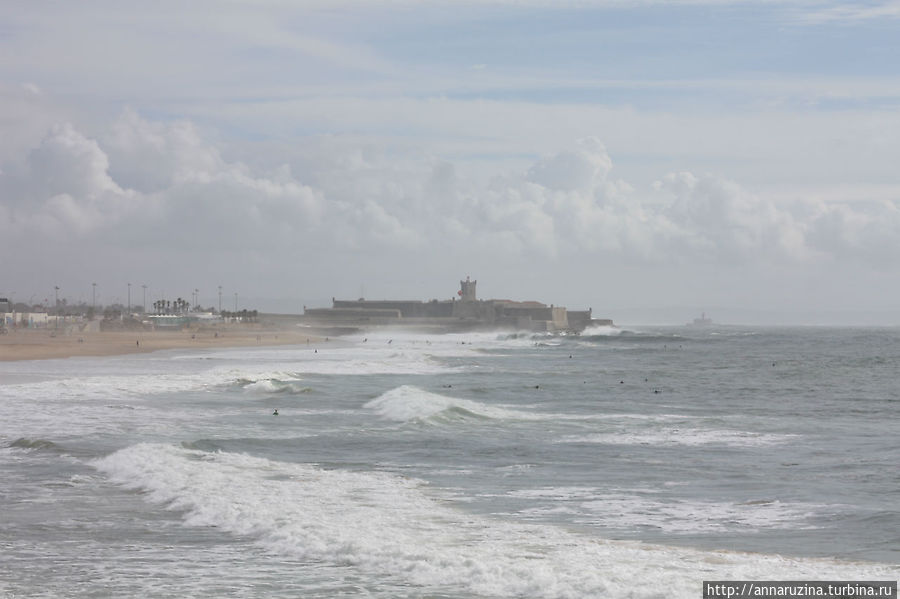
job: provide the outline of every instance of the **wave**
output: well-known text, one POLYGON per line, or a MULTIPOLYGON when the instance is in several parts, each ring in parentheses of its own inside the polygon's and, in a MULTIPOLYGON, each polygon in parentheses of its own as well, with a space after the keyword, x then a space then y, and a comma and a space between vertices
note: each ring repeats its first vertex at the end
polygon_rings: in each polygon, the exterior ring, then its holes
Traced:
POLYGON ((664 335, 652 333, 645 333, 623 330, 618 334, 583 334, 576 339, 584 343, 601 344, 603 343, 630 344, 636 345, 641 344, 660 344, 664 345, 685 343, 691 339, 674 334, 670 335, 664 335))
POLYGON ((147 374, 125 374, 94 376, 74 376, 67 378, 30 383, 0 386, 0 398, 31 400, 36 397, 51 397, 55 399, 82 400, 105 399, 154 395, 215 388, 242 380, 257 380, 282 375, 280 371, 272 372, 267 369, 246 369, 214 368, 209 370, 186 374, 159 372, 147 374))
POLYGON ((692 446, 713 445, 721 445, 735 447, 756 447, 777 445, 789 443, 797 439, 800 435, 766 433, 721 429, 677 428, 669 428, 661 430, 642 432, 616 432, 569 436, 562 439, 562 443, 592 443, 610 445, 692 446))
POLYGON ((388 391, 363 405, 364 408, 370 409, 383 418, 400 422, 448 420, 472 418, 479 419, 517 420, 530 420, 539 419, 547 416, 510 409, 493 407, 479 402, 433 393, 414 386, 404 385, 388 391))
POLYGON ((235 381, 235 385, 246 391, 255 392, 260 392, 268 394, 286 394, 290 395, 308 393, 312 391, 312 388, 301 384, 299 378, 293 379, 271 378, 251 379, 243 378, 235 381))
POLYGON ((52 441, 41 439, 37 439, 19 438, 8 445, 8 447, 13 448, 38 451, 46 451, 56 453, 64 453, 64 449, 52 441))
POLYGON ((841 506, 772 500, 753 500, 742 502, 734 502, 655 498, 651 495, 623 492, 606 492, 590 487, 555 487, 512 491, 507 494, 512 497, 542 500, 544 505, 522 511, 523 515, 538 517, 564 512, 572 515, 575 521, 615 529, 651 528, 674 534, 694 534, 755 531, 763 529, 798 530, 819 528, 815 521, 824 516, 832 516, 841 506))
POLYGON ((180 513, 185 526, 210 527, 251 541, 279 556, 353 569, 377 577, 419 587, 422 593, 456 591, 492 597, 521 596, 551 598, 606 596, 656 597, 663 587, 670 597, 696 596, 699 571, 708 579, 894 579, 896 568, 874 564, 847 564, 829 560, 791 559, 774 556, 706 551, 603 540, 555 527, 466 513, 431 493, 422 482, 388 473, 320 469, 312 465, 276 462, 240 454, 210 453, 162 444, 137 444, 91 463, 115 483, 143 492, 144 499, 180 513))
POLYGON ((585 328, 580 334, 581 337, 605 337, 625 335, 633 334, 633 331, 609 325, 596 325, 585 328))

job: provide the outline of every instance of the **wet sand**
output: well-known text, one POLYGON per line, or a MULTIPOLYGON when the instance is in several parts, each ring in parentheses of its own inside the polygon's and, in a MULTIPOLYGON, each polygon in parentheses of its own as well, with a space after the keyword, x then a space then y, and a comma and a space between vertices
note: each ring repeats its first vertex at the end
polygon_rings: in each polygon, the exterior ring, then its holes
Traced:
POLYGON ((45 329, 11 330, 6 334, 0 336, 0 361, 53 359, 83 356, 105 356, 148 352, 167 349, 194 349, 254 346, 297 345, 322 342, 321 338, 297 330, 267 330, 237 327, 214 330, 152 331, 100 331, 63 333, 45 329))

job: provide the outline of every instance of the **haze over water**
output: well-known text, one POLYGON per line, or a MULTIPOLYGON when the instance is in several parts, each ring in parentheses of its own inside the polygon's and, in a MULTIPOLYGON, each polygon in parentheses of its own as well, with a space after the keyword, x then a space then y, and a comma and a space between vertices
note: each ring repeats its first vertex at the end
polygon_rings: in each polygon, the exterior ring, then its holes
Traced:
POLYGON ((900 329, 629 327, 591 330, 579 337, 486 333, 438 336, 385 332, 299 347, 159 352, 145 355, 0 364, 0 498, 2 502, 0 594, 12 596, 377 597, 699 597, 702 579, 898 579, 900 448, 893 423, 900 398, 893 377, 900 363, 900 329))

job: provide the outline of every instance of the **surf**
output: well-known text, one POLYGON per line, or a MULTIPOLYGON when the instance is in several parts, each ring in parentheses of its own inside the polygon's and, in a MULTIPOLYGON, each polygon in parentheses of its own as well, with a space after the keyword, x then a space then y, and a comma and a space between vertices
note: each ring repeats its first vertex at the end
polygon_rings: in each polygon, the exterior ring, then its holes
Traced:
POLYGON ((92 466, 115 483, 142 493, 147 502, 177 513, 187 527, 214 527, 229 534, 249 539, 272 553, 303 562, 353 568, 370 576, 424 589, 457 589, 482 596, 562 598, 611 596, 656 597, 663 588, 670 597, 695 597, 700 579, 818 579, 892 579, 897 572, 887 566, 750 554, 704 551, 608 540, 570 532, 553 526, 467 513, 421 481, 387 472, 325 469, 309 464, 279 462, 241 454, 202 451, 166 444, 137 444, 92 462, 92 466))

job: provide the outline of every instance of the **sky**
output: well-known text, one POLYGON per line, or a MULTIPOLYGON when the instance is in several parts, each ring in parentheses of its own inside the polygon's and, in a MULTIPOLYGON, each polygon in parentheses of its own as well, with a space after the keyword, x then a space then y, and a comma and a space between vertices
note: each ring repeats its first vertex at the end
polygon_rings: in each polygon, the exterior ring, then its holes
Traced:
POLYGON ((420 0, 257 0, 0 2, 0 296, 52 304, 55 290, 70 302, 125 303, 130 282, 132 300, 184 297, 197 293, 203 306, 221 306, 287 312, 330 305, 331 298, 451 299, 466 275, 478 281, 478 297, 545 301, 628 323, 683 323, 705 312, 718 322, 758 324, 900 324, 900 1, 766 0, 420 0))

